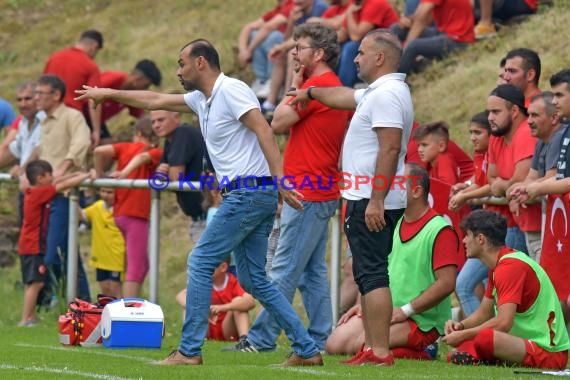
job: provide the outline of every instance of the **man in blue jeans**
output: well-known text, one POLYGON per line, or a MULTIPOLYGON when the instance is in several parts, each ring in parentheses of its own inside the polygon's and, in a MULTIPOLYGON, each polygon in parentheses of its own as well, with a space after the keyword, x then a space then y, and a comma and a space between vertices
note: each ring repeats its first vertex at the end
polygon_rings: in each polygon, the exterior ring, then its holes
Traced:
MULTIPOLYGON (((281 232, 269 275, 271 279, 291 303, 296 289, 300 289, 305 309, 309 318, 309 333, 322 351, 332 328, 332 307, 325 256, 328 233, 328 223, 337 208, 340 195, 336 181, 338 177, 338 163, 342 143, 349 118, 349 111, 332 109, 316 101, 309 102, 306 108, 289 106, 292 97, 286 96, 276 108, 271 127, 275 133, 289 133, 290 137, 284 156, 284 171, 292 178, 303 198, 303 209, 299 211, 285 203, 281 218, 281 232), (311 185, 301 186, 306 179, 311 185)), ((296 88, 308 88, 312 86, 341 86, 340 80, 333 71, 340 55, 335 29, 316 23, 306 23, 295 28, 294 35, 296 46, 293 50, 293 57, 295 73, 292 84, 296 88)), ((274 350, 281 329, 273 315, 264 310, 258 316, 247 336, 240 337, 238 344, 222 350, 250 352, 274 350)))
POLYGON ((272 226, 277 206, 277 189, 287 204, 296 209, 301 209, 300 196, 284 178, 279 150, 271 130, 260 111, 259 103, 250 88, 243 82, 226 76, 221 72, 218 53, 208 41, 200 39, 191 42, 182 48, 179 58, 178 78, 188 94, 162 94, 145 91, 124 91, 86 87, 79 98, 92 98, 97 103, 110 99, 139 108, 162 109, 187 113, 193 111, 198 115, 202 132, 224 199, 216 215, 207 227, 188 259, 188 273, 186 311, 180 346, 165 359, 153 364, 166 365, 202 365, 202 347, 207 331, 211 299, 212 275, 216 268, 233 250, 238 272, 238 279, 243 288, 261 302, 264 308, 273 315, 292 341, 293 352, 282 366, 301 366, 324 365, 319 350, 290 303, 267 279, 265 268, 268 236, 272 226))

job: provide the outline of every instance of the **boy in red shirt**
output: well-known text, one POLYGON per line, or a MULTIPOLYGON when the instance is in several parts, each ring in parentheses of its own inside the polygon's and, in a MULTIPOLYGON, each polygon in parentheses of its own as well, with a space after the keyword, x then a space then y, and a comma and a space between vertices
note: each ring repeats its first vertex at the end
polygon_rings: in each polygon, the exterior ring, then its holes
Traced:
MULTIPOLYGON (((228 272, 230 261, 230 256, 215 269, 213 276, 213 282, 212 297, 208 322, 209 322, 209 327, 206 339, 224 341, 235 341, 239 338, 245 338, 249 329, 249 311, 255 306, 255 302, 252 296, 245 292, 234 275, 228 272)), ((186 289, 183 289, 176 297, 177 302, 185 309, 187 300, 186 289)))
POLYGON ((58 193, 78 185, 85 180, 93 177, 92 173, 74 173, 62 178, 57 183, 53 183, 53 168, 48 162, 41 160, 34 160, 27 165, 26 172, 30 187, 25 190, 24 201, 24 218, 19 240, 19 247, 18 252, 20 257, 22 274, 24 286, 24 300, 21 320, 17 326, 34 326, 37 322, 35 307, 38 295, 44 284, 47 274, 47 268, 44 262, 45 249, 49 216, 49 208, 50 202, 58 193))
POLYGON ((414 132, 413 137, 416 141, 418 145, 418 151, 421 161, 427 164, 427 170, 430 177, 435 178, 451 185, 455 185, 459 180, 459 168, 452 154, 447 151, 447 147, 449 139, 449 135, 448 126, 442 122, 436 122, 423 125, 414 132))

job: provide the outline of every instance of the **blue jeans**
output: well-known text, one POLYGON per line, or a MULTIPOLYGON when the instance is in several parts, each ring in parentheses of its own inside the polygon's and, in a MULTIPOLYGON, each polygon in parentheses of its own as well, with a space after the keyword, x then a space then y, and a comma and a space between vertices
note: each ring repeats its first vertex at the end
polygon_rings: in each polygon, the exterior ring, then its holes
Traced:
POLYGON ((201 350, 207 331, 212 289, 212 276, 216 267, 233 251, 236 263, 239 283, 248 292, 261 303, 264 308, 274 316, 279 324, 287 333, 295 353, 304 358, 316 355, 319 351, 313 340, 309 335, 292 306, 268 279, 265 270, 268 236, 272 228, 277 204, 277 192, 273 190, 251 190, 244 189, 232 191, 226 195, 218 211, 204 232, 188 258, 188 276, 186 306, 186 316, 183 326, 179 352, 189 356, 201 356, 201 350))
POLYGON ((469 258, 461 270, 457 278, 456 287, 456 293, 461 305, 465 317, 470 315, 480 306, 480 300, 474 292, 475 287, 487 277, 488 273, 488 269, 479 259, 469 258))
POLYGON ((360 41, 354 41, 350 40, 341 45, 341 54, 338 66, 337 73, 341 81, 344 86, 352 87, 356 82, 358 78, 357 73, 357 69, 354 60, 358 53, 358 49, 360 45, 360 41))
MULTIPOLYGON (((255 77, 261 81, 265 82, 271 78, 271 76, 273 65, 268 56, 269 51, 276 45, 283 42, 283 33, 276 31, 272 31, 260 45, 255 48, 252 57, 252 67, 255 77)), ((250 41, 254 38, 258 32, 253 30, 250 35, 250 41)))
MULTIPOLYGON (((315 202, 303 201, 304 209, 300 212, 284 203, 281 219, 281 232, 269 277, 291 304, 298 286, 300 290, 309 321, 308 331, 320 350, 324 349, 326 341, 332 330, 332 307, 325 256, 328 237, 328 222, 338 206, 338 200, 315 202)), ((248 341, 261 350, 274 350, 276 340, 282 330, 273 316, 263 310, 257 317, 248 334, 248 341)))
POLYGON ((526 253, 528 256, 528 250, 526 244, 525 236, 524 232, 519 229, 516 225, 515 227, 511 227, 507 228, 507 232, 505 242, 507 246, 514 249, 526 253))
MULTIPOLYGON (((68 242, 69 206, 69 199, 62 195, 58 195, 51 201, 51 207, 46 246, 45 263, 58 281, 67 274, 68 242)), ((90 301, 90 292, 87 277, 82 262, 81 255, 78 256, 78 297, 83 300, 90 301)), ((57 289, 58 284, 54 284, 50 275, 46 282, 46 288, 57 289)))

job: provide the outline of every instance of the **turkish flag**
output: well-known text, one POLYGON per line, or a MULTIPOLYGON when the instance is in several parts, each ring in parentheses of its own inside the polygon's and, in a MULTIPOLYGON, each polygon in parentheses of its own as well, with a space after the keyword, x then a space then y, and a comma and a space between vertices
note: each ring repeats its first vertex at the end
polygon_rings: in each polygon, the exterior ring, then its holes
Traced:
POLYGON ((560 300, 566 301, 570 292, 570 282, 568 279, 570 264, 570 233, 568 224, 569 220, 570 204, 570 192, 562 195, 548 195, 545 224, 540 263, 552 282, 560 300))
POLYGON ((457 233, 459 240, 459 251, 460 257, 458 269, 461 269, 466 260, 465 255, 465 251, 463 241, 463 234, 459 226, 461 219, 471 211, 468 205, 466 205, 457 212, 450 211, 448 207, 449 197, 451 190, 451 185, 448 184, 435 178, 430 178, 430 188, 429 201, 430 205, 436 212, 447 220, 457 233))

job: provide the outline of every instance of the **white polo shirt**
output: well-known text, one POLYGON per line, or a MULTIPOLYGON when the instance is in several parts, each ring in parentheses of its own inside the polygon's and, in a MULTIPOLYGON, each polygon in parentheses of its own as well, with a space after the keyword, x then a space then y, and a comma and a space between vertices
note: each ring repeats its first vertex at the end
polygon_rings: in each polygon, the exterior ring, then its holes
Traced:
POLYGON ((233 180, 238 176, 252 176, 261 177, 270 175, 268 164, 258 142, 256 134, 238 120, 250 110, 260 108, 259 102, 251 89, 242 81, 228 77, 221 73, 214 84, 212 95, 208 99, 202 92, 196 91, 190 92, 184 95, 185 102, 199 117, 200 126, 208 151, 212 163, 216 172, 216 177, 220 183, 233 180))
MULTIPOLYGON (((391 73, 380 77, 365 89, 355 91, 355 99, 357 106, 344 141, 342 160, 344 183, 351 183, 342 192, 343 198, 350 200, 370 199, 372 191, 372 186, 371 182, 375 175, 376 162, 381 146, 378 141, 375 128, 402 128, 401 150, 398 159, 396 175, 404 176, 405 165, 404 161, 413 121, 413 106, 410 91, 405 81, 405 74, 397 73, 391 73), (356 185, 356 176, 364 176, 370 179, 367 184, 356 185)), ((389 189, 384 203, 385 209, 398 209, 406 207, 406 191, 395 185, 393 190, 389 189)))

